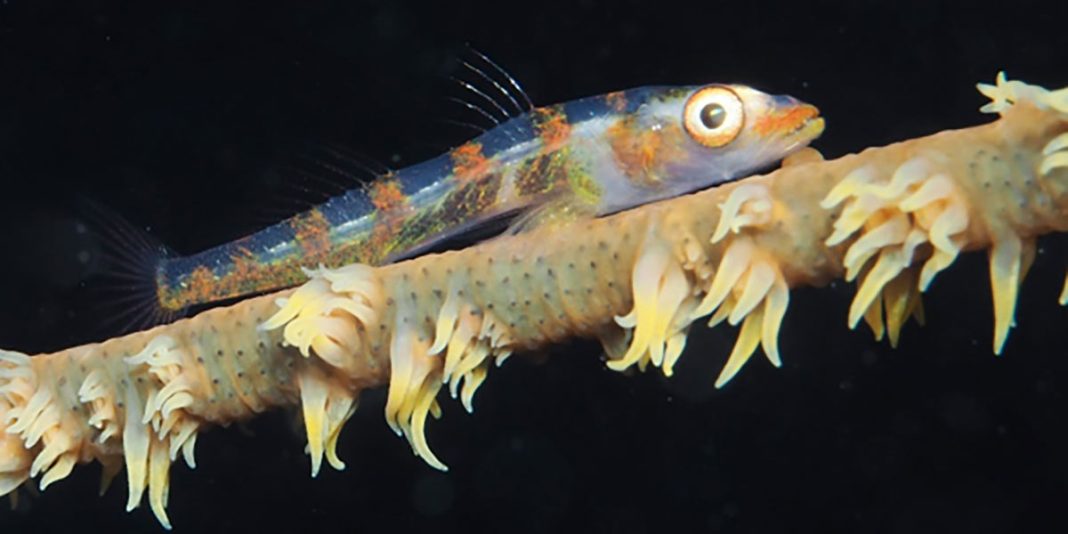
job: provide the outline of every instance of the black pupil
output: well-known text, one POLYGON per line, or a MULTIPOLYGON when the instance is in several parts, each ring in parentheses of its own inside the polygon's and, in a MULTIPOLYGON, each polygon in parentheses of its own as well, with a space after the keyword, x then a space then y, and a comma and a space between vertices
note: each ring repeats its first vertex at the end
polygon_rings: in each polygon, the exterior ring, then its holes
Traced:
POLYGON ((719 128, 725 120, 726 116, 726 112, 720 104, 713 103, 703 107, 700 113, 700 120, 705 127, 711 130, 719 128))

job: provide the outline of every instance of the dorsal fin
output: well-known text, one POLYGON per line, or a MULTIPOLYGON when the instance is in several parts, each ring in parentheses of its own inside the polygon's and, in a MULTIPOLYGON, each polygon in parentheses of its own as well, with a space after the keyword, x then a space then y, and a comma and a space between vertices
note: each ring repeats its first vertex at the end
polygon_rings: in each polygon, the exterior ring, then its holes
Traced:
POLYGON ((350 148, 335 144, 315 144, 317 152, 310 154, 312 161, 320 167, 343 181, 341 185, 347 189, 353 187, 360 182, 365 182, 394 171, 391 167, 350 148))
MULTIPOLYGON (((468 99, 449 96, 449 100, 459 104, 480 116, 480 120, 487 120, 495 126, 530 111, 534 108, 532 101, 515 78, 486 55, 467 44, 466 55, 457 58, 457 73, 448 77, 467 93, 468 99)), ((460 123, 468 126, 479 127, 468 123, 460 123)))
POLYGON ((309 210, 336 196, 344 194, 348 191, 364 188, 367 184, 393 171, 388 166, 373 158, 339 144, 307 142, 302 150, 297 151, 291 162, 281 165, 280 171, 282 186, 277 193, 268 198, 269 206, 258 209, 253 221, 256 227, 247 229, 249 233, 309 210))

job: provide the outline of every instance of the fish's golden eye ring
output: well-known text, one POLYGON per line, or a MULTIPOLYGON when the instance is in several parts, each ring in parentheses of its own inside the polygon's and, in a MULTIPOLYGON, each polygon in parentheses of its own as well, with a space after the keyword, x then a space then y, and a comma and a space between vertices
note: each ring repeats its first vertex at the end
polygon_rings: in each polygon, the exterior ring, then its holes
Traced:
POLYGON ((683 123, 688 134, 701 145, 712 148, 722 147, 733 141, 740 133, 745 123, 744 106, 739 96, 730 88, 722 86, 709 86, 696 91, 686 102, 683 113, 683 123))

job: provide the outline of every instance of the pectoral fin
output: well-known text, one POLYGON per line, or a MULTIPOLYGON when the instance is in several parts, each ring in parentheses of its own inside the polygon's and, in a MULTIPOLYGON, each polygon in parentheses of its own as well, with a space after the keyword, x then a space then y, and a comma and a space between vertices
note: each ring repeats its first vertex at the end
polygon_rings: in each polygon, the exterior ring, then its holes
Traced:
POLYGON ((595 205, 569 197, 551 200, 524 213, 516 218, 506 231, 504 235, 515 235, 527 232, 536 228, 561 226, 577 220, 595 217, 597 214, 595 205))

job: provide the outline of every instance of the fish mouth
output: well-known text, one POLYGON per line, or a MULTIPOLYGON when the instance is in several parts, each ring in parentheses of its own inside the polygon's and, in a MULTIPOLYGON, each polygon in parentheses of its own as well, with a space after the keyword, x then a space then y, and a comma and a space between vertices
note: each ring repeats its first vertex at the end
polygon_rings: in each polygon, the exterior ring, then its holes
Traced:
POLYGON ((817 108, 809 104, 798 104, 785 112, 784 119, 780 122, 779 135, 787 144, 786 150, 790 152, 807 145, 822 134, 825 128, 825 119, 820 116, 817 108))
POLYGON ((782 125, 783 135, 788 136, 795 136, 815 138, 822 134, 825 124, 824 119, 820 116, 818 108, 809 104, 800 104, 787 111, 786 116, 789 120, 784 120, 782 125))
POLYGON ((788 134, 811 140, 820 136, 825 128, 825 119, 817 116, 806 120, 793 131, 788 134))
POLYGON ((760 118, 754 126, 754 130, 757 134, 765 137, 774 136, 793 142, 807 142, 821 135, 825 126, 824 120, 820 115, 818 108, 809 104, 790 99, 792 102, 760 118))
POLYGON ((789 154, 807 145, 822 134, 825 128, 825 119, 820 116, 817 108, 809 104, 800 103, 783 110, 778 117, 777 126, 775 134, 781 142, 780 149, 789 154))

